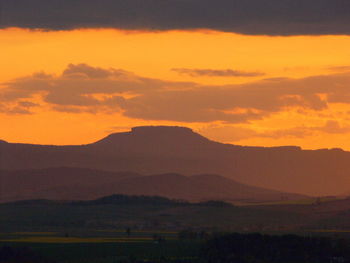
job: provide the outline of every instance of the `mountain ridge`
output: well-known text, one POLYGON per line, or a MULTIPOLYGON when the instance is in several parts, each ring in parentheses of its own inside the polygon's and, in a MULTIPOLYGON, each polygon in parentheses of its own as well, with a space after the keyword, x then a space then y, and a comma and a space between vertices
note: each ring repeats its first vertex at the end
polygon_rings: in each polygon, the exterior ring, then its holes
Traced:
POLYGON ((5 140, 0 139, 0 143, 12 144, 17 145, 25 145, 55 147, 70 147, 89 146, 104 143, 114 143, 116 139, 121 139, 117 137, 132 136, 142 136, 146 135, 149 136, 153 135, 154 137, 160 135, 160 133, 164 134, 164 132, 168 131, 168 135, 178 135, 180 130, 183 135, 192 135, 193 137, 197 137, 197 139, 202 139, 203 142, 209 142, 229 146, 249 148, 258 149, 281 149, 309 151, 333 151, 350 152, 338 147, 330 148, 308 149, 303 149, 302 147, 295 145, 269 146, 255 146, 239 145, 235 144, 218 142, 207 138, 190 128, 181 126, 137 126, 131 128, 130 131, 118 132, 111 133, 102 138, 95 141, 90 142, 81 144, 65 144, 61 145, 55 144, 37 144, 31 143, 13 142, 9 142, 5 140), (173 132, 177 130, 177 133, 173 132))
POLYGON ((154 196, 162 196, 174 199, 181 199, 191 201, 200 201, 215 200, 260 202, 265 201, 277 201, 284 197, 294 200, 306 197, 291 193, 285 193, 268 189, 248 186, 227 178, 217 175, 202 175, 186 176, 174 173, 151 175, 143 175, 127 172, 121 172, 115 173, 88 169, 60 167, 55 168, 36 170, 4 171, 0 172, 0 179, 2 183, 0 187, 0 201, 3 202, 20 200, 37 199, 64 200, 90 200, 114 194, 154 196))
POLYGON ((141 174, 163 174, 171 172, 185 175, 202 174, 218 174, 248 185, 307 195, 335 195, 350 191, 350 166, 350 152, 337 149, 303 150, 296 146, 274 147, 254 147, 225 144, 212 141, 196 133, 188 128, 168 126, 143 126, 134 128, 129 132, 115 133, 91 144, 59 146, 3 143, 0 144, 0 170, 38 169, 67 166, 94 169, 114 172, 125 171, 130 171, 141 174))

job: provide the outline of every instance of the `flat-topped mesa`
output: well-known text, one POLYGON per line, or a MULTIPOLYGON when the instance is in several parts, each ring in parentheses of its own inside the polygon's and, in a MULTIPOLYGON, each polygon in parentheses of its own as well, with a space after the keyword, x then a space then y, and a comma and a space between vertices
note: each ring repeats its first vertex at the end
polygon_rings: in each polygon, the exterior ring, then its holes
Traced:
POLYGON ((302 148, 298 146, 295 146, 291 145, 289 146, 283 146, 267 147, 263 147, 266 149, 274 150, 287 151, 302 151, 302 148))
POLYGON ((132 133, 137 134, 135 133, 143 134, 147 134, 157 132, 161 132, 159 131, 166 132, 175 133, 173 132, 181 133, 179 132, 186 133, 194 133, 193 130, 187 127, 177 126, 136 126, 138 127, 133 127, 131 130, 132 133))
POLYGON ((131 129, 131 133, 132 135, 143 136, 148 136, 146 137, 153 136, 173 136, 177 137, 179 136, 184 137, 182 136, 187 136, 194 137, 192 136, 198 137, 198 136, 202 137, 202 136, 196 133, 191 129, 186 127, 174 126, 138 126, 140 127, 135 127, 131 129))
POLYGON ((121 141, 125 142, 129 140, 140 143, 141 141, 148 142, 152 141, 155 142, 170 142, 182 144, 185 143, 189 143, 208 142, 209 140, 199 134, 195 132, 189 128, 177 126, 140 126, 132 128, 130 132, 117 133, 111 134, 103 139, 97 142, 97 144, 106 143, 120 143, 121 141))

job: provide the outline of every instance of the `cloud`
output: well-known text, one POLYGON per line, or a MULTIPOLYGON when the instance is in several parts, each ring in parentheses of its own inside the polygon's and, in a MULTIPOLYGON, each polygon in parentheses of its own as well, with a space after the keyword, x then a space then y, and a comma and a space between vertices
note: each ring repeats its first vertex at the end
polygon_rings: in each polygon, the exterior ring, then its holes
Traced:
POLYGON ((243 84, 221 85, 203 85, 192 82, 163 81, 159 79, 145 78, 121 69, 105 69, 82 64, 75 65, 71 64, 59 75, 54 75, 43 73, 38 73, 1 84, 5 87, 0 90, 0 100, 4 105, 8 105, 20 102, 19 106, 28 111, 29 102, 36 102, 32 98, 41 98, 42 103, 51 106, 53 110, 74 113, 86 112, 91 113, 103 112, 107 114, 118 112, 129 118, 148 120, 160 120, 184 122, 208 122, 219 121, 229 123, 242 123, 265 118, 273 114, 295 108, 306 111, 322 112, 328 109, 332 103, 339 103, 350 104, 350 73, 346 73, 316 76, 298 79, 281 78, 269 80, 261 80, 243 84))
POLYGON ((17 99, 28 98, 36 94, 42 94, 43 99, 48 103, 64 106, 98 106, 116 103, 121 99, 121 94, 145 93, 166 87, 173 88, 181 87, 185 88, 191 83, 181 82, 171 82, 148 78, 142 78, 124 70, 112 69, 104 69, 83 64, 74 65, 70 64, 61 75, 57 76, 44 73, 36 73, 30 76, 16 79, 7 83, 1 84, 7 87, 1 90, 0 95, 1 101, 12 101, 17 99), (94 95, 102 94, 105 98, 95 98, 94 95), (114 96, 114 94, 119 94, 119 96, 114 96))
POLYGON ((215 0, 112 0, 1 0, 2 15, 0 23, 1 28, 12 27, 18 27, 34 29, 55 30, 66 30, 78 28, 115 28, 133 30, 142 30, 203 29, 201 28, 255 35, 311 35, 334 34, 350 34, 350 1, 344 0, 215 0))
POLYGON ((328 67, 325 69, 331 70, 329 71, 340 72, 349 72, 350 70, 350 66, 346 65, 347 66, 334 66, 328 67))
POLYGON ((324 126, 320 127, 316 127, 313 129, 327 133, 336 134, 342 134, 350 132, 350 127, 348 126, 341 126, 338 121, 332 120, 328 120, 326 124, 324 126))
POLYGON ((258 131, 254 129, 247 127, 236 126, 228 125, 210 125, 206 127, 199 129, 198 133, 199 132, 203 135, 212 138, 219 141, 228 142, 234 142, 254 138, 271 138, 275 139, 286 138, 296 138, 300 139, 312 136, 318 133, 335 134, 343 134, 350 133, 350 126, 341 126, 338 121, 334 120, 327 120, 324 125, 318 126, 300 126, 284 129, 279 129, 268 131, 258 131))
POLYGON ((350 82, 350 75, 344 76, 333 76, 321 76, 302 79, 283 79, 279 81, 260 81, 239 85, 211 86, 203 86, 182 90, 159 90, 131 98, 125 101, 121 106, 124 111, 124 115, 134 118, 154 120, 170 120, 184 122, 200 122, 221 121, 233 123, 245 122, 251 120, 261 119, 274 113, 295 107, 318 111, 324 110, 328 108, 328 101, 319 94, 329 94, 334 102, 341 100, 340 96, 350 93, 346 88, 337 87, 337 85, 348 85, 350 82))
POLYGON ((209 138, 213 138, 215 140, 225 142, 233 142, 251 138, 258 137, 258 132, 250 128, 243 127, 237 126, 229 126, 209 125, 209 126, 202 128, 201 128, 197 131, 204 136, 209 138))
POLYGON ((40 106, 39 104, 28 101, 19 101, 18 104, 18 106, 25 108, 31 108, 40 106))
POLYGON ((171 70, 181 74, 185 74, 194 77, 206 76, 213 77, 254 77, 266 75, 264 73, 260 72, 248 72, 236 70, 228 69, 221 70, 215 69, 195 69, 179 68, 175 68, 171 70))
POLYGON ((304 138, 308 136, 314 135, 314 134, 319 132, 331 134, 342 134, 349 133, 350 131, 350 126, 341 126, 338 121, 332 120, 328 120, 324 125, 320 126, 300 126, 287 129, 282 129, 269 132, 263 132, 256 135, 256 137, 280 138, 287 138, 285 137, 294 138, 304 138))
POLYGON ((113 126, 106 130, 105 132, 109 134, 113 133, 128 132, 134 127, 131 125, 127 125, 129 126, 113 126))
POLYGON ((275 113, 287 110, 291 108, 298 108, 315 111, 321 111, 329 109, 329 103, 350 103, 350 92, 348 88, 350 84, 350 74, 346 75, 340 75, 318 76, 301 79, 283 79, 279 81, 259 81, 247 84, 239 85, 211 86, 202 86, 184 90, 159 90, 131 98, 123 102, 120 107, 124 110, 124 115, 133 118, 152 120, 165 120, 185 122, 202 122, 221 121, 229 123, 240 123, 265 118, 275 113))
POLYGON ((10 115, 23 115, 32 114, 32 111, 31 113, 30 108, 35 107, 36 105, 35 103, 27 102, 20 102, 10 105, 6 105, 5 103, 1 103, 0 106, 0 113, 4 113, 10 115))

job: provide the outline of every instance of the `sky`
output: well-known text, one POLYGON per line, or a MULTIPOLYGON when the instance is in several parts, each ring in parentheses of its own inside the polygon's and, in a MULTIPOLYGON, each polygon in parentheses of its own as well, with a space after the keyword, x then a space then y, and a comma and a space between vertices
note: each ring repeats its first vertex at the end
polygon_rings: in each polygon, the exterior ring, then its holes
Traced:
POLYGON ((128 131, 131 127, 143 125, 167 125, 186 126, 213 140, 232 144, 263 146, 298 145, 305 149, 330 148, 350 149, 350 16, 350 2, 346 0, 176 0, 100 0, 0 0, 0 139, 10 142, 65 145, 90 143, 114 132, 128 131))

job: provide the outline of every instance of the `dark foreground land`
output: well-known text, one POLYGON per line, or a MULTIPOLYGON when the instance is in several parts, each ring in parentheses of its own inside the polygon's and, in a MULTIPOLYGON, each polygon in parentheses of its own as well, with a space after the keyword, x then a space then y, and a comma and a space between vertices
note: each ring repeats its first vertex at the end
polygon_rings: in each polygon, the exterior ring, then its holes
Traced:
MULTIPOLYGON (((200 262, 200 255, 201 243, 197 241, 179 241, 169 240, 158 243, 151 241, 140 240, 138 241, 130 241, 103 243, 96 243, 92 242, 88 243, 9 243, 5 245, 15 251, 13 254, 20 254, 23 250, 32 252, 26 254, 24 258, 29 259, 28 263, 32 262, 38 263, 42 262, 86 263, 90 262, 95 263, 132 262, 200 262)), ((16 261, 16 255, 12 256, 12 261, 6 261, 0 251, 0 262, 25 262, 20 260, 16 261)))
POLYGON ((158 197, 132 196, 115 195, 91 201, 61 201, 39 200, 0 204, 0 263, 18 262, 35 263, 45 262, 72 263, 95 262, 107 263, 120 262, 199 262, 286 263, 318 262, 341 263, 350 262, 350 199, 310 202, 295 204, 282 204, 251 206, 236 206, 220 201, 213 201, 194 203, 158 197), (264 234, 248 234, 253 232, 259 232, 264 234), (242 234, 221 234, 234 232, 242 234))
POLYGON ((80 243, 68 242, 68 237, 66 243, 25 243, 21 244, 13 242, 3 243, 0 249, 0 262, 53 263, 67 263, 98 262, 102 263, 117 262, 166 262, 181 263, 190 262, 225 263, 234 262, 249 263, 253 262, 268 263, 296 263, 343 263, 350 262, 350 240, 330 237, 306 237, 294 235, 278 235, 244 234, 233 233, 235 234, 217 234, 209 236, 204 240, 197 237, 168 240, 164 238, 152 241, 127 241, 100 243, 90 242, 80 243))

